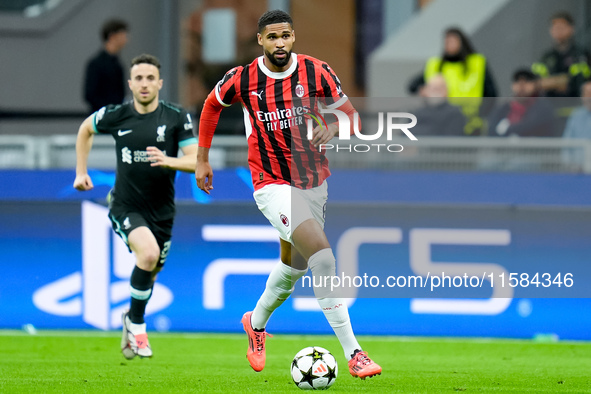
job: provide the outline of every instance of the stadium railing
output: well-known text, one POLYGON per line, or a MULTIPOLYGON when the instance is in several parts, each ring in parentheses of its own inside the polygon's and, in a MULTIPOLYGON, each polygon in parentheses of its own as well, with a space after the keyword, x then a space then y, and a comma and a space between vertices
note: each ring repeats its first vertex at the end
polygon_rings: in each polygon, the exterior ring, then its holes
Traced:
POLYGON ((15 168, 32 169, 36 168, 37 158, 37 149, 35 139, 29 136, 10 136, 0 135, 0 168, 15 168))
MULTIPOLYGON (((402 170, 451 171, 537 172, 564 173, 574 172, 591 173, 591 141, 554 138, 499 138, 423 137, 418 141, 411 141, 405 138, 391 140, 361 141, 354 138, 348 141, 333 140, 325 149, 332 168, 402 170)), ((0 169, 74 169, 76 160, 75 149, 76 135, 31 136, 1 135, 0 140, 0 169)), ((215 136, 209 158, 214 168, 238 167, 247 165, 247 145, 244 136, 221 136, 215 136)), ((111 136, 96 135, 88 164, 89 168, 114 169, 116 164, 115 144, 111 136)))

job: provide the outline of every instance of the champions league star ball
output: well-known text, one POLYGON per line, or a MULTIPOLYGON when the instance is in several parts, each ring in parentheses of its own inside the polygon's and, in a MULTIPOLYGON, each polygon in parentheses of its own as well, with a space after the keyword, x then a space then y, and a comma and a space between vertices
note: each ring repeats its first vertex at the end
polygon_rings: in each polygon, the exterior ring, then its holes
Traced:
POLYGON ((335 382, 338 372, 338 366, 335 357, 327 350, 321 347, 316 346, 303 349, 296 354, 291 364, 291 375, 294 382, 300 389, 309 390, 320 390, 327 389, 335 382))

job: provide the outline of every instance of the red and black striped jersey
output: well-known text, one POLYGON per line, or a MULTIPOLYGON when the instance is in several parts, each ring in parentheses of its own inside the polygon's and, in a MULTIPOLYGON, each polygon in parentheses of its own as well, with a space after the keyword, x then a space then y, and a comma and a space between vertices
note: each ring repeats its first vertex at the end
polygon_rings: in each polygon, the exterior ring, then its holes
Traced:
POLYGON ((326 63, 309 56, 292 53, 293 62, 289 68, 282 72, 273 72, 265 66, 263 55, 248 65, 232 68, 214 88, 216 105, 226 107, 240 101, 243 108, 247 139, 249 148, 248 160, 254 187, 257 190, 268 184, 288 184, 303 189, 307 189, 318 186, 330 175, 327 158, 307 139, 307 124, 311 110, 318 110, 318 104, 333 110, 348 102, 347 96, 342 92, 340 81, 336 75, 326 63))

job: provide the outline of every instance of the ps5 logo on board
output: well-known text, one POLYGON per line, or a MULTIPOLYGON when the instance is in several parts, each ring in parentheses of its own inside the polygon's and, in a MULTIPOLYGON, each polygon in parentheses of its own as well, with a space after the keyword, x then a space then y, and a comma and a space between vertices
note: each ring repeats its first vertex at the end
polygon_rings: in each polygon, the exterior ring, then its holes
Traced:
MULTIPOLYGON (((107 208, 87 201, 82 201, 82 269, 37 289, 33 295, 33 303, 38 309, 53 315, 66 317, 81 316, 84 322, 94 327, 104 330, 121 328, 121 313, 129 308, 130 288, 129 280, 135 261, 124 242, 111 230, 111 225, 107 215, 107 208), (113 267, 110 263, 112 257, 113 267)), ((146 316, 167 308, 173 301, 173 295, 170 289, 156 282, 151 300, 146 309, 146 316)))

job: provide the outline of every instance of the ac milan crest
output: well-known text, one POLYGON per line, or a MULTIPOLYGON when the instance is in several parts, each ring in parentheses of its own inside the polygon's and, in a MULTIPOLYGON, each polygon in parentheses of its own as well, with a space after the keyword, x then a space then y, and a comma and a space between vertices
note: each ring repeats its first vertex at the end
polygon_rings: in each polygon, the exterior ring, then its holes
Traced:
POLYGON ((304 96, 305 92, 304 88, 301 84, 297 84, 295 88, 295 93, 297 97, 301 98, 304 96))
POLYGON ((289 226, 289 220, 286 215, 282 214, 281 213, 280 218, 283 224, 287 227, 289 226))

